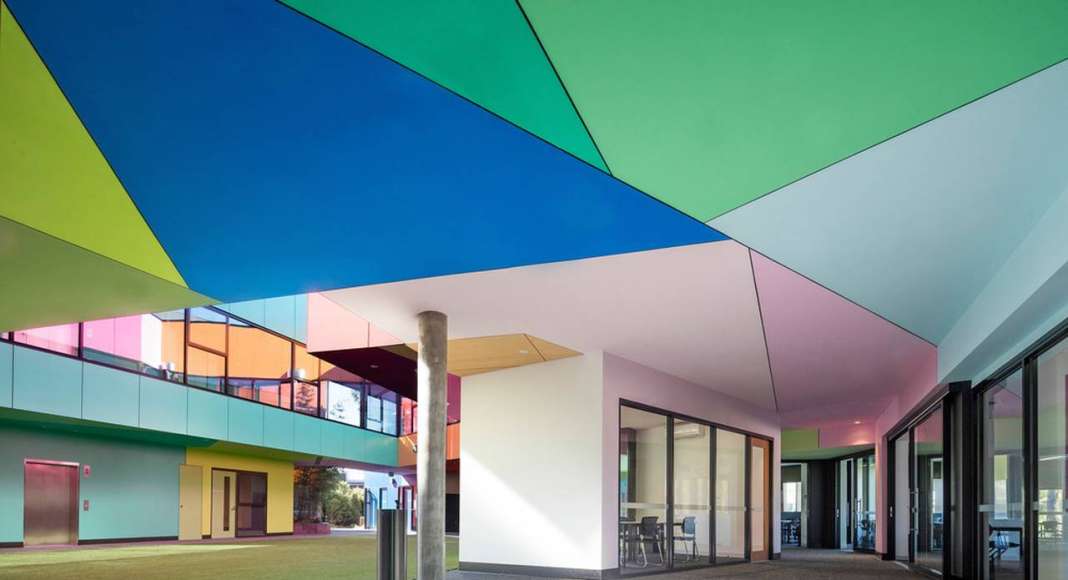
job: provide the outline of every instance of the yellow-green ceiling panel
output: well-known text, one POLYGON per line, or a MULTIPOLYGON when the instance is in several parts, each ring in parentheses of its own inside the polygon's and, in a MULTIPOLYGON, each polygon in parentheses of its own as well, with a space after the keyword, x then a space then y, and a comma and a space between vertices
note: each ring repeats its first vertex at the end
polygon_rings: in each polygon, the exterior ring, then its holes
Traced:
POLYGON ((184 287, 185 282, 150 229, 6 6, 0 7, 0 169, 0 215, 184 287))
POLYGON ((134 314, 163 311, 218 302, 177 284, 159 278, 0 216, 0 331, 14 330, 134 314))

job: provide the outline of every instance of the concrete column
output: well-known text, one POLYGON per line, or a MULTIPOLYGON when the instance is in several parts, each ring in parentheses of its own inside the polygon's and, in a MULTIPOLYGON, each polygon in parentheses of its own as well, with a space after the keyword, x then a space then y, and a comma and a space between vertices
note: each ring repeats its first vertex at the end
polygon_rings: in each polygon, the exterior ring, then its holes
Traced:
POLYGON ((419 334, 417 380, 418 387, 417 462, 418 548, 418 579, 423 580, 443 580, 445 576, 445 466, 447 379, 447 317, 440 312, 426 311, 418 314, 418 328, 419 334))

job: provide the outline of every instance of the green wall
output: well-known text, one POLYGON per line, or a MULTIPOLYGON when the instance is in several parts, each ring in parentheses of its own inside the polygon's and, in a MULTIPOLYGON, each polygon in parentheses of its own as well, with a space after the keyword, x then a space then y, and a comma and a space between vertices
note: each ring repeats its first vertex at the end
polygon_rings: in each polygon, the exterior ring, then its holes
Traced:
POLYGON ((0 421, 0 498, 0 542, 21 542, 23 538, 24 459, 29 458, 75 462, 92 467, 90 477, 80 473, 80 502, 90 500, 90 511, 79 511, 79 539, 84 540, 176 536, 178 532, 179 465, 184 461, 185 447, 103 438, 55 429, 15 427, 0 421))

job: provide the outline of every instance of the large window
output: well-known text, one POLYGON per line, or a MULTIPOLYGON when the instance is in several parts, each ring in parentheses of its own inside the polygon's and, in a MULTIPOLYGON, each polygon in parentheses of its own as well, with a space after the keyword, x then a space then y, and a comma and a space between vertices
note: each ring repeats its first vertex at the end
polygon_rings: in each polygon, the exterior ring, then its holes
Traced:
POLYGON ((14 342, 28 345, 72 356, 77 356, 79 348, 79 324, 64 324, 53 326, 16 331, 12 335, 14 342))
POLYGON ((1035 487, 1035 496, 1038 578, 1043 579, 1062 579, 1068 577, 1068 540, 1066 527, 1068 511, 1068 430, 1068 338, 1038 357, 1037 363, 1036 408, 1037 447, 1035 451, 1037 479, 1035 487))
POLYGON ((1024 578, 1022 550, 1025 540, 1024 513, 1023 384, 1022 369, 1018 371, 984 391, 980 398, 979 413, 981 459, 979 469, 979 516, 980 536, 983 540, 980 552, 983 562, 978 571, 983 579, 1006 578, 1024 578))
POLYGON ((113 318, 0 333, 0 339, 83 359, 87 361, 246 399, 392 435, 402 430, 410 434, 415 428, 415 401, 400 397, 394 392, 321 360, 308 352, 306 346, 261 328, 213 307, 196 308, 113 318))
POLYGON ((746 437, 741 434, 718 429, 716 436, 716 464, 715 503, 716 545, 715 554, 717 562, 745 560, 745 535, 746 505, 745 482, 747 469, 746 462, 746 437))
POLYGON ((620 503, 619 532, 621 540, 619 564, 621 572, 668 566, 667 549, 670 540, 667 536, 674 528, 668 520, 667 502, 668 464, 667 444, 668 430, 668 416, 628 407, 622 407, 620 414, 620 503))
MULTIPOLYGON (((229 393, 242 398, 259 401, 275 406, 282 406, 283 394, 288 400, 289 383, 292 361, 292 345, 290 341, 231 317, 229 321, 227 344, 228 354, 227 387, 229 393)), ((289 406, 287 399, 284 406, 289 406)))
POLYGON ((184 380, 184 346, 185 318, 183 310, 172 311, 83 322, 83 357, 88 360, 168 380, 180 381, 184 380))
POLYGON ((189 310, 189 336, 187 353, 188 367, 188 384, 219 392, 224 391, 227 359, 227 316, 209 308, 195 308, 189 310))

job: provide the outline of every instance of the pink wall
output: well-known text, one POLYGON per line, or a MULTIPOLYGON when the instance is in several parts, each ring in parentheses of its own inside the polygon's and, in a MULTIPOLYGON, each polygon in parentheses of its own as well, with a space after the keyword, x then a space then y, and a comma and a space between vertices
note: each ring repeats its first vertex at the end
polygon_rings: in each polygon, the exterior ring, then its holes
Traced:
MULTIPOLYGON (((604 445, 602 534, 606 538, 617 537, 618 466, 619 400, 625 399, 767 436, 774 441, 772 472, 774 476, 773 501, 775 508, 772 525, 774 552, 781 551, 779 469, 781 454, 779 418, 775 413, 659 371, 611 354, 604 353, 604 445)), ((618 548, 615 542, 607 542, 603 556, 607 562, 617 562, 618 548)))
POLYGON ((308 319, 307 342, 309 352, 313 352, 402 344, 401 340, 371 324, 366 320, 318 293, 310 293, 308 297, 308 319))

